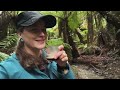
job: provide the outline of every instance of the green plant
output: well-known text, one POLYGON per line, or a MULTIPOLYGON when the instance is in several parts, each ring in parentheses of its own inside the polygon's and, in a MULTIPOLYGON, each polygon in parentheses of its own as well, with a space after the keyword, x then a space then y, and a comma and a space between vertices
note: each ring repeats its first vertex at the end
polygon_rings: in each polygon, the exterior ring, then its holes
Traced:
POLYGON ((63 44, 63 39, 61 38, 57 38, 59 39, 51 39, 47 41, 47 43, 46 47, 48 46, 52 46, 50 45, 54 46, 58 46, 63 44))
POLYGON ((79 44, 78 47, 78 49, 83 49, 87 48, 87 44, 79 44))
POLYGON ((12 34, 8 36, 0 42, 0 48, 7 49, 9 49, 15 46, 17 43, 18 36, 16 34, 12 34))
POLYGON ((9 57, 9 55, 4 53, 0 52, 0 62, 4 60, 9 57))

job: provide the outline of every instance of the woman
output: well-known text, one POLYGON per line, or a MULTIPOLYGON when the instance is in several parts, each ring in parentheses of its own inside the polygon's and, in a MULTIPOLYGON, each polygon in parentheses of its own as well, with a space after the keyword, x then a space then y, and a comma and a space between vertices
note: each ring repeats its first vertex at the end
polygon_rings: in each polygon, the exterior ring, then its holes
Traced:
POLYGON ((51 28, 56 25, 56 20, 54 16, 50 15, 42 15, 39 13, 35 11, 26 11, 19 14, 16 19, 16 26, 18 35, 20 39, 17 46, 15 53, 14 53, 6 60, 0 63, 0 79, 73 79, 75 78, 73 72, 70 67, 69 62, 68 64, 68 59, 67 55, 63 49, 65 48, 63 47, 65 46, 61 45, 57 48, 59 49, 58 53, 54 56, 54 59, 56 59, 56 61, 49 61, 46 59, 46 55, 47 55, 44 49, 47 37, 46 28, 51 28))

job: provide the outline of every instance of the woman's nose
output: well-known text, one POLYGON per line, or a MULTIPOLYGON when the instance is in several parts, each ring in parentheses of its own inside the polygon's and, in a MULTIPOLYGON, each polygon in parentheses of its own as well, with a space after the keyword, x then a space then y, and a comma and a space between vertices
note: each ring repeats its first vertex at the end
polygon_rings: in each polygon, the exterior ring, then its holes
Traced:
POLYGON ((45 33, 44 32, 40 32, 40 36, 45 36, 45 33))

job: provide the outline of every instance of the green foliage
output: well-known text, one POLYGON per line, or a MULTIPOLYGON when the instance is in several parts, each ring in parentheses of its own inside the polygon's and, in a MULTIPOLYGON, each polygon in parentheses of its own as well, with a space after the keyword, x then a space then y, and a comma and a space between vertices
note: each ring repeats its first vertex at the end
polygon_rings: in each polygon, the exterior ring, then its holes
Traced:
POLYGON ((99 47, 95 45, 91 45, 93 46, 84 47, 83 50, 84 54, 87 55, 94 55, 92 54, 100 55, 101 51, 100 47, 99 47))
POLYGON ((79 27, 79 22, 76 10, 75 12, 73 12, 70 16, 68 20, 69 20, 68 24, 71 29, 73 30, 79 27))
POLYGON ((79 46, 78 44, 78 49, 83 49, 87 48, 87 44, 80 44, 79 46))
POLYGON ((17 43, 18 36, 16 34, 12 34, 8 36, 0 42, 0 48, 7 49, 14 47, 17 43))
POLYGON ((47 41, 47 45, 45 46, 52 46, 50 45, 58 46, 63 44, 63 39, 61 38, 57 38, 59 39, 51 39, 47 41))
POLYGON ((84 48, 84 51, 86 55, 91 55, 95 52, 89 47, 85 47, 87 48, 84 48))
POLYGON ((85 38, 83 38, 84 41, 87 40, 87 36, 88 30, 87 29, 83 31, 80 31, 81 35, 85 38))
POLYGON ((45 15, 52 15, 56 17, 57 22, 55 26, 51 28, 47 28, 48 37, 53 38, 57 38, 58 34, 58 18, 63 18, 63 12, 61 11, 41 11, 39 12, 45 15))
POLYGON ((62 45, 64 45, 64 49, 66 52, 68 56, 70 62, 71 60, 72 62, 73 57, 72 56, 72 48, 69 44, 65 43, 62 45))
POLYGON ((4 60, 9 57, 9 55, 4 53, 0 52, 0 62, 4 60))
POLYGON ((39 12, 45 15, 49 15, 47 14, 52 15, 54 15, 52 16, 63 18, 63 11, 41 11, 39 12))
POLYGON ((47 35, 50 40, 51 36, 53 39, 54 35, 54 31, 52 30, 48 31, 47 30, 47 35))
POLYGON ((48 29, 47 30, 47 35, 49 39, 54 39, 58 38, 58 28, 55 26, 54 28, 48 29))

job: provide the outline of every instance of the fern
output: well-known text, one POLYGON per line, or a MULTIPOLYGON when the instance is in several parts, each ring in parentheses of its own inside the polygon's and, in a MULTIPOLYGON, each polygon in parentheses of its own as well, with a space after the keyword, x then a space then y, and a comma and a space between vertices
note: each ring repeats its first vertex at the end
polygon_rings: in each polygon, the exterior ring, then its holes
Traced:
POLYGON ((0 52, 0 62, 4 60, 9 57, 9 55, 4 53, 0 52))
POLYGON ((6 49, 10 49, 10 48, 15 46, 17 43, 18 36, 16 34, 12 34, 8 36, 0 42, 0 48, 6 49))

